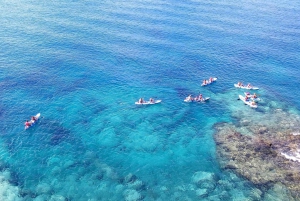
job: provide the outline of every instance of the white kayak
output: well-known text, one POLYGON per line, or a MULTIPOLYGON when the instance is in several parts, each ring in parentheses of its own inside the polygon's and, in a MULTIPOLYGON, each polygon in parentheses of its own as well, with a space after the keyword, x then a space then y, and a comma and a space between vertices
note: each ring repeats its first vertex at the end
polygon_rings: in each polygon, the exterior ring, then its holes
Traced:
POLYGON ((238 88, 252 90, 257 90, 260 88, 256 87, 252 87, 254 86, 250 87, 244 86, 239 86, 238 84, 234 84, 235 87, 238 88))
POLYGON ((256 101, 261 101, 261 99, 257 97, 256 98, 252 97, 254 96, 247 92, 244 92, 245 96, 246 96, 252 100, 258 102, 256 101))
POLYGON ((213 77, 211 82, 209 81, 208 80, 206 84, 202 83, 201 86, 205 86, 210 84, 216 81, 217 79, 217 77, 214 78, 213 77))
POLYGON ((31 118, 30 122, 29 120, 30 126, 26 126, 25 124, 25 129, 27 129, 35 124, 39 119, 41 114, 39 113, 34 116, 35 118, 35 120, 32 120, 31 118))
POLYGON ((248 99, 247 101, 244 99, 246 98, 241 95, 239 95, 239 99, 243 101, 244 103, 253 108, 257 108, 257 104, 255 104, 257 103, 253 104, 253 101, 249 101, 248 99))
POLYGON ((162 100, 156 100, 153 102, 147 101, 141 102, 143 103, 135 102, 136 105, 151 105, 160 103, 162 100))
POLYGON ((191 99, 187 99, 187 98, 183 101, 186 102, 205 102, 209 100, 210 98, 211 97, 208 97, 204 98, 201 100, 193 98, 191 101, 191 99))

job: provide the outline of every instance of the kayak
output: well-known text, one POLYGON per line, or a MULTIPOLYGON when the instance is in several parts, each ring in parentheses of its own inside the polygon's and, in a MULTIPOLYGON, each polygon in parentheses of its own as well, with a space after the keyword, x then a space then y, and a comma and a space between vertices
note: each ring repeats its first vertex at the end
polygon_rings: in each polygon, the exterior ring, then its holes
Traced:
POLYGON ((211 97, 207 97, 205 98, 201 99, 203 100, 193 99, 194 100, 185 99, 184 102, 205 102, 209 100, 210 98, 211 97))
POLYGON ((205 97, 207 98, 204 98, 201 100, 198 99, 194 101, 198 102, 205 102, 209 100, 211 98, 209 97, 205 97))
POLYGON ((260 88, 256 87, 252 87, 242 86, 237 85, 239 84, 234 84, 235 87, 238 88, 252 90, 257 90, 260 88))
POLYGON ((252 97, 254 96, 252 95, 248 92, 243 93, 246 95, 244 96, 246 96, 252 100, 256 101, 260 101, 261 99, 257 97, 256 98, 252 97))
POLYGON ((151 105, 160 103, 162 100, 155 100, 154 102, 146 101, 142 102, 144 103, 135 102, 136 105, 151 105))
POLYGON ((239 95, 240 101, 241 99, 244 103, 253 108, 257 108, 257 105, 256 104, 254 105, 253 106, 252 101, 247 101, 244 99, 246 98, 241 95, 239 95))
POLYGON ((28 121, 32 124, 29 126, 25 126, 25 129, 27 129, 35 124, 39 119, 41 114, 39 113, 34 116, 36 119, 37 120, 32 120, 28 121))
POLYGON ((216 81, 217 79, 217 77, 214 78, 213 77, 211 82, 209 81, 205 84, 202 83, 201 86, 205 86, 210 84, 216 81))

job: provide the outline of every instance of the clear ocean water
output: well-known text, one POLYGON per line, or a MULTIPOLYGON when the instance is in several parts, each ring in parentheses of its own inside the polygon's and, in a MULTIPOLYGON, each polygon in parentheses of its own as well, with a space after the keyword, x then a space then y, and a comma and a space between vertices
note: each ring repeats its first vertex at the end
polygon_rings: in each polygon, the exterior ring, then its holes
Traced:
MULTIPOLYGON (((226 189, 226 195, 222 200, 246 200, 256 187, 246 180, 233 173, 221 170, 216 157, 216 148, 213 138, 215 122, 233 122, 232 112, 242 108, 251 111, 237 100, 238 93, 232 84, 242 81, 260 87, 259 94, 276 103, 278 107, 300 113, 299 91, 300 73, 300 1, 265 1, 251 0, 233 1, 171 0, 87 1, 68 0, 64 1, 0 0, 0 120, 0 200, 191 200, 199 200, 197 188, 192 181, 197 172, 213 173, 218 179, 230 183, 232 187, 226 189), (182 101, 189 94, 196 95, 200 93, 211 98, 209 102, 201 104, 190 104, 182 101), (162 99, 162 104, 141 107, 134 104, 140 97, 162 99), (25 131, 23 122, 39 112, 43 116, 36 125, 25 131), (202 80, 217 76, 219 81, 206 87, 200 87, 202 80)), ((225 191, 219 185, 205 199, 212 200, 225 191)), ((269 112, 263 105, 254 114, 269 112)))

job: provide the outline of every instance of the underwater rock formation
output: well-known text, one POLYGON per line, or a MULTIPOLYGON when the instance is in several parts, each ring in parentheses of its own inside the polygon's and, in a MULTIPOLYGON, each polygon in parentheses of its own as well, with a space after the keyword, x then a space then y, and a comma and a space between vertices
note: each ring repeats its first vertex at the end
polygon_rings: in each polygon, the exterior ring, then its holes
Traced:
POLYGON ((215 126, 216 133, 214 137, 217 147, 217 156, 222 168, 232 170, 246 178, 254 184, 262 187, 271 189, 276 185, 282 185, 286 187, 290 193, 285 193, 289 200, 300 200, 300 163, 297 159, 300 147, 300 135, 293 135, 299 130, 300 122, 299 116, 277 109, 267 114, 260 114, 259 118, 243 113, 239 113, 237 124, 225 123, 220 123, 215 126))
POLYGON ((192 182, 198 187, 201 189, 206 189, 208 191, 213 191, 216 185, 216 177, 214 173, 206 172, 199 171, 199 172, 194 173, 193 177, 192 178, 192 182))
POLYGON ((10 201, 11 200, 18 201, 23 200, 19 196, 20 189, 16 186, 14 186, 9 182, 10 178, 11 178, 10 173, 8 170, 4 170, 6 171, 0 172, 0 200, 6 200, 10 201))
POLYGON ((138 191, 132 189, 129 189, 125 190, 123 194, 124 194, 124 199, 127 201, 136 201, 141 200, 142 196, 141 195, 138 191))

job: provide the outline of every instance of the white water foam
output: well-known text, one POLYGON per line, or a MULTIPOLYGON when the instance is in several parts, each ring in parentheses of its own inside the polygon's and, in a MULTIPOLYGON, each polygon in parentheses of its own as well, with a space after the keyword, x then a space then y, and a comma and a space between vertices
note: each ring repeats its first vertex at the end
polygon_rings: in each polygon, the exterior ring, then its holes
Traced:
POLYGON ((281 152, 281 156, 282 155, 286 158, 290 160, 300 162, 300 150, 298 149, 297 151, 292 153, 293 154, 288 154, 281 152))
POLYGON ((294 132, 290 134, 297 136, 295 135, 300 135, 300 132, 294 132))

